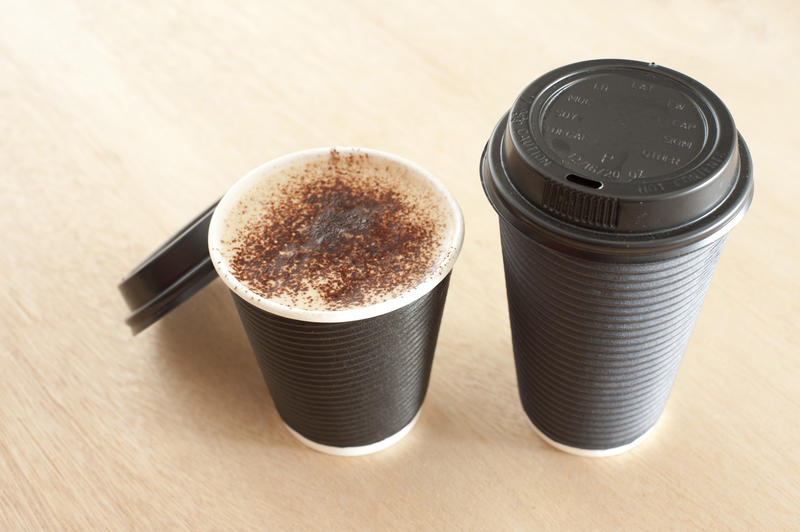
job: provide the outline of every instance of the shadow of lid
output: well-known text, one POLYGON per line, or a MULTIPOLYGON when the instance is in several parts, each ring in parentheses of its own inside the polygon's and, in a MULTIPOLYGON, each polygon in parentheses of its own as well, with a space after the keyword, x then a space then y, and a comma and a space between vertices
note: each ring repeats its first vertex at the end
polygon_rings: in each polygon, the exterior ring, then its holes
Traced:
POLYGON ((171 402, 163 407, 179 410, 180 418, 199 432, 224 434, 228 439, 259 439, 267 445, 294 445, 293 440, 276 411, 235 309, 228 290, 222 282, 217 279, 189 300, 166 316, 151 328, 157 339, 156 345, 159 355, 155 362, 171 402))

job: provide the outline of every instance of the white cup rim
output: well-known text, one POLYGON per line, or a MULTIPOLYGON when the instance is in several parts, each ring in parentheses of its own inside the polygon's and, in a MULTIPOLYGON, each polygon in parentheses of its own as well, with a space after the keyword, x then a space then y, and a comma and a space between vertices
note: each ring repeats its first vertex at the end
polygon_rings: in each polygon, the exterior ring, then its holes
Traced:
POLYGON ((213 266, 222 280, 236 295, 260 309, 282 317, 309 322, 333 323, 354 321, 382 315, 405 306, 425 295, 438 285, 451 271, 462 247, 464 235, 464 221, 460 208, 452 195, 439 180, 422 167, 404 158, 388 153, 368 148, 335 146, 309 149, 287 154, 265 163, 252 170, 236 182, 225 194, 217 206, 210 222, 208 237, 208 246, 213 266), (266 175, 292 165, 327 156, 334 149, 341 154, 365 154, 371 157, 387 160, 406 168, 425 179, 442 194, 452 216, 453 228, 450 240, 445 244, 451 251, 440 265, 422 283, 394 298, 371 305, 341 310, 312 310, 295 308, 264 297, 251 290, 235 277, 230 270, 228 262, 220 251, 225 219, 243 194, 266 175))

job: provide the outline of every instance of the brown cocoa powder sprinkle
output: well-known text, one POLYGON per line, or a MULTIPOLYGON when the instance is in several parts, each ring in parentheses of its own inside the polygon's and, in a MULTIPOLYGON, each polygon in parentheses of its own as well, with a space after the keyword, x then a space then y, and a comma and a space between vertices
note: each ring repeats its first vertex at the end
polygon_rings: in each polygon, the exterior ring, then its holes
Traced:
POLYGON ((315 306, 307 294, 315 292, 326 310, 335 310, 376 303, 420 283, 435 270, 440 253, 441 215, 431 211, 431 205, 423 205, 387 178, 388 167, 378 168, 369 164, 367 155, 342 155, 332 150, 326 166, 324 162, 313 171, 302 169, 281 185, 274 201, 263 200, 256 210, 257 214, 235 233, 230 245, 234 255, 230 263, 233 274, 250 289, 269 299, 284 298, 301 308, 315 306))

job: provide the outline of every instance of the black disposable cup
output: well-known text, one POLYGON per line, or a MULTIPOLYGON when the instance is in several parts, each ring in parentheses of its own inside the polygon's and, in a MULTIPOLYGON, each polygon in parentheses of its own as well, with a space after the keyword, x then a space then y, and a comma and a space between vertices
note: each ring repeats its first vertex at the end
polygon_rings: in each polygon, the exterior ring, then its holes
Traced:
POLYGON ((754 194, 750 156, 727 108, 709 89, 683 74, 649 63, 620 60, 596 60, 570 65, 543 75, 525 89, 492 133, 481 160, 481 179, 488 198, 499 217, 513 347, 521 402, 537 433, 557 449, 592 457, 616 454, 635 446, 649 434, 663 411, 727 235, 748 208, 754 194))
POLYGON ((373 162, 401 168, 410 178, 424 180, 438 192, 451 220, 447 255, 423 282, 391 300, 363 307, 332 311, 295 308, 261 296, 236 278, 222 250, 223 227, 240 200, 253 187, 279 174, 283 168, 329 158, 330 147, 294 153, 272 161, 250 172, 232 187, 220 201, 211 220, 208 233, 208 246, 213 265, 220 277, 230 289, 242 322, 278 412, 296 439, 317 450, 338 455, 361 455, 381 450, 398 441, 410 431, 416 421, 427 390, 432 362, 451 272, 463 240, 463 217, 454 199, 441 183, 425 170, 408 161, 386 153, 358 148, 336 148, 340 155, 367 154, 373 162))

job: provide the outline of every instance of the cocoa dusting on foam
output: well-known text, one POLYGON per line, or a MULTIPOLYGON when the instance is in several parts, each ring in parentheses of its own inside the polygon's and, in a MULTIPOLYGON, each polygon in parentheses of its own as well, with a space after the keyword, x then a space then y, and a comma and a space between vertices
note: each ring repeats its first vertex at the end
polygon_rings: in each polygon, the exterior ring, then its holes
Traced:
POLYGON ((440 202, 428 184, 426 191, 412 181, 403 182, 396 168, 375 164, 367 154, 340 154, 333 149, 327 159, 285 170, 280 183, 271 194, 254 195, 237 206, 244 223, 234 230, 225 244, 230 247, 230 270, 245 286, 265 297, 305 309, 338 310, 372 304, 394 297, 424 281, 426 277, 434 273, 448 250, 442 250, 442 236, 446 230, 440 202))

